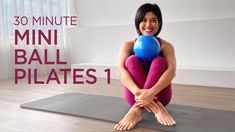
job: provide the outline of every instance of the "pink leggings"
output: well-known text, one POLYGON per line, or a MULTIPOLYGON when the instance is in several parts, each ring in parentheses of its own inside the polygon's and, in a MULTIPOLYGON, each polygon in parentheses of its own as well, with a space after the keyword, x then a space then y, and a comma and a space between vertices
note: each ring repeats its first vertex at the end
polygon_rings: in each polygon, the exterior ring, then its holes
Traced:
MULTIPOLYGON (((125 62, 125 67, 132 77, 132 78, 138 86, 139 88, 148 89, 154 86, 157 82, 161 76, 167 68, 167 64, 166 60, 162 57, 159 56, 153 59, 150 65, 146 67, 147 64, 139 60, 135 55, 132 55, 128 57, 125 62)), ((170 102, 172 95, 172 91, 171 84, 170 84, 155 96, 158 98, 155 101, 154 99, 155 102, 159 101, 165 106, 170 102)), ((124 96, 126 100, 131 106, 135 104, 135 101, 134 96, 131 91, 127 88, 125 86, 124 91, 124 96)))

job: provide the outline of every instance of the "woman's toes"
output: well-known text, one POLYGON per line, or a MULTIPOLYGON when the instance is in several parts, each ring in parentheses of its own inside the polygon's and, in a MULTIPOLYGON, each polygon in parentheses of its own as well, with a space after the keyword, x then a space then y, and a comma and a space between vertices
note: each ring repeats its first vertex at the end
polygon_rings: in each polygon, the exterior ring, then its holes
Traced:
POLYGON ((129 130, 132 123, 130 123, 126 126, 126 130, 129 130))
POLYGON ((173 123, 174 126, 176 123, 176 122, 172 117, 173 123))
POLYGON ((119 125, 118 125, 116 130, 120 131, 121 125, 120 123, 119 125))
POLYGON ((118 130, 117 129, 119 125, 119 123, 115 125, 114 128, 114 129, 118 130))
POLYGON ((133 128, 134 127, 132 122, 131 124, 130 122, 130 124, 127 129, 129 130, 133 128))
POLYGON ((167 119, 167 124, 168 126, 172 125, 172 121, 169 119, 167 119))
POLYGON ((164 125, 168 125, 168 124, 165 118, 164 121, 163 119, 164 125))
POLYGON ((122 124, 120 121, 116 126, 116 130, 119 130, 122 124))
POLYGON ((119 127, 119 131, 122 131, 124 126, 124 124, 121 124, 120 129, 119 127))

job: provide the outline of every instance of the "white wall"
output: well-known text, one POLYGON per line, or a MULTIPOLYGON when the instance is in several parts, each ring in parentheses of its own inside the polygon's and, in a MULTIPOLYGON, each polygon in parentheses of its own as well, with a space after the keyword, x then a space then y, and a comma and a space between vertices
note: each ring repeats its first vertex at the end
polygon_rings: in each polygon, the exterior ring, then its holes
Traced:
POLYGON ((79 23, 80 26, 105 26, 124 25, 131 25, 134 23, 134 19, 136 10, 142 3, 149 2, 156 2, 156 0, 101 0, 97 1, 91 0, 76 0, 77 10, 78 11, 79 23))
POLYGON ((157 3, 161 8, 165 22, 189 21, 196 20, 200 20, 222 18, 235 18, 235 0, 100 0, 96 2, 93 0, 76 0, 76 4, 79 20, 80 26, 102 26, 125 25, 129 25, 133 24, 134 20, 135 13, 138 7, 144 3, 150 2, 151 3, 157 3))
MULTIPOLYGON (((209 84, 206 84, 208 80, 213 79, 211 74, 204 79, 205 83, 202 82, 201 84, 218 86, 235 87, 235 83, 232 82, 231 78, 235 79, 235 51, 235 25, 235 1, 231 0, 216 1, 214 0, 173 0, 120 0, 99 0, 100 3, 90 4, 95 1, 89 0, 77 0, 76 2, 79 22, 80 27, 76 29, 69 29, 71 58, 71 63, 77 63, 81 62, 115 64, 120 45, 127 40, 134 38, 136 35, 134 25, 134 18, 135 12, 140 5, 146 2, 158 3, 162 10, 164 21, 163 29, 159 36, 169 41, 174 45, 176 52, 178 69, 181 69, 180 73, 185 73, 181 70, 200 70, 210 71, 206 73, 202 72, 199 77, 204 75, 202 74, 209 74, 212 70, 217 72, 213 76, 220 76, 220 71, 232 72, 228 77, 226 73, 222 73, 222 80, 216 80, 209 84), (230 78, 229 84, 223 84, 227 78, 230 78), (221 81, 221 83, 216 83, 217 81, 221 81)), ((177 82, 191 83, 183 77, 176 78, 177 82), (183 80, 179 78, 184 78, 183 80)), ((195 77, 193 82, 198 82, 195 77)))
POLYGON ((235 22, 235 18, 226 18, 222 19, 218 19, 204 20, 197 21, 175 22, 169 22, 165 23, 165 27, 161 35, 164 38, 171 41, 175 48, 178 62, 178 65, 189 66, 197 66, 225 68, 235 68, 235 61, 233 61, 235 57, 235 51, 234 53, 235 45, 235 28, 234 24, 235 22))
MULTIPOLYGON (((142 4, 146 2, 154 3, 158 3, 162 10, 164 21, 163 29, 160 36, 172 43, 175 47, 177 55, 178 65, 197 66, 218 67, 235 68, 235 61, 231 61, 231 57, 235 57, 235 52, 232 51, 235 49, 235 29, 234 23, 235 19, 235 0, 229 0, 218 1, 212 0, 196 0, 198 1, 190 0, 139 0, 99 0, 99 2, 92 4, 94 0, 76 0, 80 29, 81 30, 80 34, 89 38, 89 30, 94 30, 98 34, 103 34, 102 29, 98 31, 99 27, 113 26, 110 28, 118 28, 118 26, 122 25, 126 26, 134 24, 134 17, 136 9, 142 4), (96 29, 86 28, 84 27, 96 27, 96 29)), ((113 46, 117 49, 120 44, 114 42, 113 46)), ((117 34, 122 34, 127 32, 120 30, 120 33, 114 33, 117 34)), ((111 57, 108 61, 114 61, 111 57)), ((86 48, 85 43, 82 48, 86 48)), ((81 58, 85 61, 86 57, 81 58)), ((103 48, 102 44, 98 44, 103 48)), ((106 52, 103 56, 107 56, 106 52)), ((92 61, 87 58, 87 61, 92 61)), ((133 34, 129 35, 133 37, 133 34)), ((99 47, 95 48, 99 50, 99 47)))
POLYGON ((137 37, 134 26, 126 25, 122 25, 120 26, 112 26, 90 27, 82 27, 69 29, 68 33, 69 31, 70 49, 71 62, 72 64, 77 63, 99 63, 116 64, 118 55, 118 52, 121 44, 127 40, 133 39, 133 38, 137 37))

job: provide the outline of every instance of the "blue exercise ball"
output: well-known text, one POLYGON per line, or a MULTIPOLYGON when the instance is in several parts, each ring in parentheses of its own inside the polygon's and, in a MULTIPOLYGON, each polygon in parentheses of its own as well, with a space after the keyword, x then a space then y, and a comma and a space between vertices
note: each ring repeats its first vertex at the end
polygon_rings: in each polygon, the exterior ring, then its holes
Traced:
POLYGON ((151 35, 142 35, 144 36, 140 36, 136 41, 134 45, 134 54, 141 60, 145 62, 147 62, 151 61, 160 54, 160 44, 156 38, 151 35))

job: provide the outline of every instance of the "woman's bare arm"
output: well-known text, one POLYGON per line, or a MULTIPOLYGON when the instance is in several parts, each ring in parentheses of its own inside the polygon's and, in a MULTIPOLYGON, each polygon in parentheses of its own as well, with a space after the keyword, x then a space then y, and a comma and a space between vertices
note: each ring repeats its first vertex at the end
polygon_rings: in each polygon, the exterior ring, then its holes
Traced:
POLYGON ((121 46, 119 53, 118 60, 118 75, 120 79, 120 80, 125 87, 127 87, 135 96, 135 94, 140 88, 136 85, 128 71, 125 68, 125 60, 126 60, 128 56, 130 56, 132 49, 134 45, 134 41, 130 41, 125 43, 121 46))
POLYGON ((167 64, 167 69, 159 79, 157 83, 155 84, 151 90, 152 90, 154 94, 157 94, 158 93, 169 85, 169 84, 173 79, 175 77, 176 67, 176 61, 175 52, 173 47, 170 43, 165 41, 166 40, 162 40, 162 50, 165 60, 166 58, 167 64))

